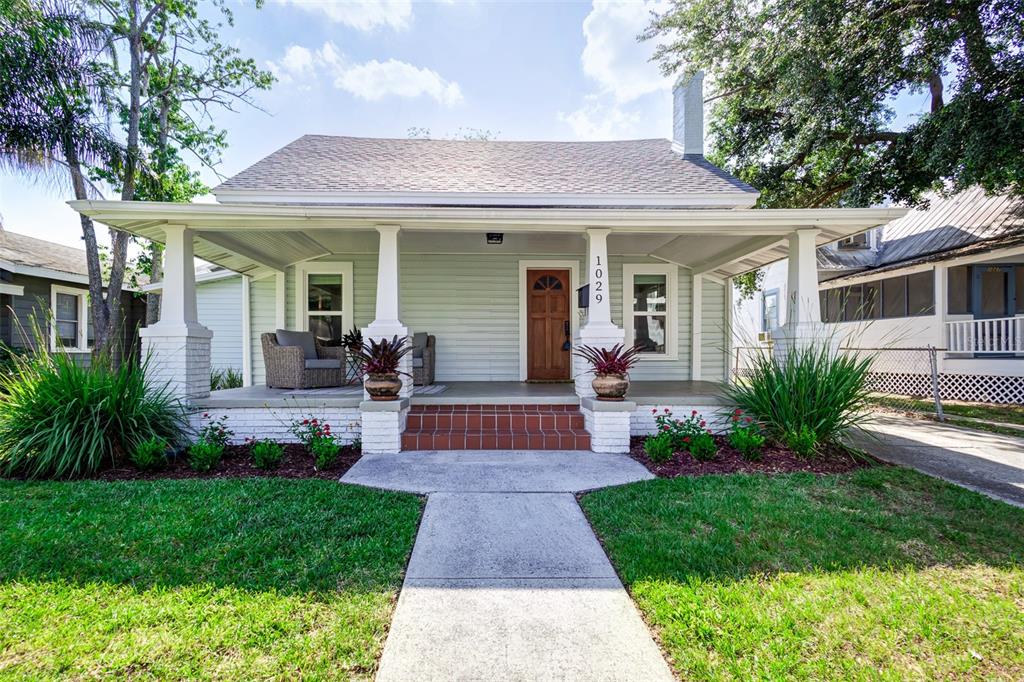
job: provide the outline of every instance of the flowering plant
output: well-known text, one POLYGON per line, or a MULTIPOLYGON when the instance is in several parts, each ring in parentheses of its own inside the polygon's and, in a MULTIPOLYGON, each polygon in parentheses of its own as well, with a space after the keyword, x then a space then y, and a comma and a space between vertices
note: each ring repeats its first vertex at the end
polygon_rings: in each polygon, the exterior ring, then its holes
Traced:
POLYGON ((202 418, 206 423, 199 429, 197 442, 206 443, 224 448, 235 433, 225 425, 228 418, 226 414, 216 418, 211 416, 208 412, 204 412, 202 418))
POLYGON ((730 421, 729 442, 735 448, 748 460, 758 460, 761 456, 761 452, 766 440, 761 431, 760 425, 750 417, 743 415, 742 409, 736 409, 731 416, 730 421))
POLYGON ((341 447, 332 433, 330 423, 312 417, 293 421, 290 430, 306 447, 313 454, 316 468, 322 469, 329 465, 336 459, 341 447))
POLYGON ((675 419, 670 408, 665 408, 660 415, 656 409, 652 409, 659 434, 666 434, 672 441, 676 449, 689 451, 697 460, 707 460, 712 458, 717 450, 711 431, 707 427, 707 422, 696 410, 692 410, 690 416, 684 419, 675 419))
POLYGON ((620 343, 610 349, 584 345, 579 347, 574 354, 588 361, 594 373, 600 375, 626 375, 639 359, 640 347, 635 345, 627 349, 620 343))

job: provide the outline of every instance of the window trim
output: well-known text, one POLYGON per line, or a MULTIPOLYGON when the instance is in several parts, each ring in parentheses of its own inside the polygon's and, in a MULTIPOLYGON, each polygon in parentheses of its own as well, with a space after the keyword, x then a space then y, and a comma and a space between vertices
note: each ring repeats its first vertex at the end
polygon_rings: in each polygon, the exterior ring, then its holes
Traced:
POLYGON ((50 351, 54 353, 62 351, 66 353, 87 353, 91 350, 88 345, 89 303, 89 289, 70 287, 51 283, 50 292, 50 314, 49 335, 50 351), (78 314, 79 318, 77 344, 73 347, 61 346, 58 342, 58 335, 56 314, 58 294, 70 295, 76 297, 78 301, 78 314))
POLYGON ((781 297, 779 288, 773 288, 773 289, 762 291, 761 302, 761 311, 760 320, 761 332, 770 332, 779 327, 779 309, 781 297), (769 328, 765 328, 766 302, 766 297, 774 295, 776 300, 773 321, 773 325, 769 328))
POLYGON ((341 314, 343 331, 348 332, 353 326, 354 301, 353 296, 353 262, 331 261, 313 261, 295 265, 295 300, 294 329, 298 331, 308 331, 308 320, 310 312, 308 308, 308 275, 327 274, 338 274, 342 276, 342 309, 341 314))
POLYGON ((678 288, 678 266, 671 264, 623 264, 623 274, 621 291, 622 305, 622 321, 627 345, 632 342, 634 330, 633 293, 634 275, 664 275, 666 279, 666 334, 665 353, 642 353, 637 356, 641 361, 650 360, 678 360, 678 311, 679 307, 678 288))

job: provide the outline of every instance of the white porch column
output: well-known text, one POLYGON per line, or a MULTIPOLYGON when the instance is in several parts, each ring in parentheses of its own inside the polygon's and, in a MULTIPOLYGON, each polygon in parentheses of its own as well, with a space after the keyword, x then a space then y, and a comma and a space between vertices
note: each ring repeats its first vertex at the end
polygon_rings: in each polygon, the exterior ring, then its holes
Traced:
POLYGON ((776 347, 788 347, 793 344, 804 344, 815 340, 823 342, 824 330, 821 318, 816 255, 816 240, 819 230, 812 228, 799 228, 789 236, 787 310, 786 322, 782 327, 782 338, 776 347))
POLYGON ((172 395, 184 401, 208 396, 210 392, 210 349, 212 332, 198 323, 195 284, 193 247, 194 232, 183 225, 165 225, 164 277, 160 320, 155 324, 140 330, 144 356, 148 356, 147 378, 153 383, 167 386, 172 395))
MULTIPOLYGON (((400 322, 399 269, 399 225, 376 225, 379 235, 379 244, 375 318, 370 325, 363 329, 363 335, 366 340, 390 339, 397 335, 400 339, 409 336, 409 330, 400 322)), ((403 358, 400 369, 403 386, 400 394, 403 398, 412 395, 412 359, 410 353, 403 358)))
MULTIPOLYGON (((586 280, 589 285, 589 305, 586 324, 580 329, 576 345, 587 345, 597 347, 609 348, 624 341, 624 330, 612 322, 609 280, 609 266, 607 244, 609 229, 590 228, 586 230, 587 248, 587 267, 586 280)), ((580 397, 593 397, 595 394, 591 385, 594 376, 589 370, 589 364, 581 358, 574 356, 574 373, 576 392, 580 397)), ((624 291, 623 295, 630 295, 624 291)))

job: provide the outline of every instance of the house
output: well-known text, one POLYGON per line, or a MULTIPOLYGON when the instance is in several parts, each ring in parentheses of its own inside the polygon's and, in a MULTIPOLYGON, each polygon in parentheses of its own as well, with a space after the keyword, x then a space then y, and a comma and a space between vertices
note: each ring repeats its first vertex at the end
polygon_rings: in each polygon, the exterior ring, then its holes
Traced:
MULTIPOLYGON (((919 208, 887 224, 821 247, 817 252, 822 319, 843 344, 850 347, 888 349, 936 348, 940 388, 943 398, 1004 403, 1024 403, 1024 199, 1004 195, 988 196, 978 187, 948 197, 930 196, 927 208, 919 208)), ((757 332, 770 337, 785 325, 787 286, 784 262, 767 267, 762 292, 755 300, 737 306, 736 327, 748 346, 757 332)), ((893 391, 921 395, 928 366, 884 371, 887 386, 893 391)), ((899 355, 899 350, 882 350, 882 357, 899 355)))
MULTIPOLYGON (((0 344, 13 349, 33 348, 35 344, 33 325, 37 323, 46 338, 50 351, 62 351, 73 355, 82 362, 89 362, 92 343, 92 328, 88 299, 88 278, 85 251, 79 249, 8 231, 0 227, 0 344)), ((137 329, 145 320, 145 302, 126 290, 121 297, 124 316, 123 349, 137 349, 137 329)))
POLYGON ((290 420, 314 413, 344 427, 345 438, 361 437, 364 452, 393 452, 403 448, 546 447, 625 452, 631 436, 653 429, 652 408, 713 413, 722 408, 718 392, 729 371, 730 276, 790 255, 796 285, 788 332, 794 343, 813 336, 820 323, 814 248, 902 216, 903 209, 757 210, 757 191, 709 163, 703 156, 703 95, 700 75, 675 88, 672 139, 577 142, 386 139, 305 135, 216 187, 217 203, 175 204, 152 202, 74 201, 70 205, 92 219, 166 244, 161 322, 142 331, 145 347, 158 358, 152 375, 196 408, 230 415, 237 435, 287 436, 290 420), (277 329, 312 330, 330 342, 355 325, 369 340, 426 331, 436 338, 435 384, 415 389, 407 376, 398 402, 368 402, 359 386, 307 391, 266 388, 260 336, 277 329), (243 355, 251 365, 251 387, 209 393, 211 331, 199 316, 194 256, 242 275, 243 355), (570 351, 581 344, 606 347, 622 342, 644 346, 628 403, 595 402, 586 366, 570 351))

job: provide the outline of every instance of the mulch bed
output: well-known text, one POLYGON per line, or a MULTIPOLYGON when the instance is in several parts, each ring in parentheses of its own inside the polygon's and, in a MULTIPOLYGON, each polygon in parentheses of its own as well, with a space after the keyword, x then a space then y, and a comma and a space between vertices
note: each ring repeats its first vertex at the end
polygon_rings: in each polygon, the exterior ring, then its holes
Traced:
POLYGON ((228 447, 222 460, 211 472, 197 472, 191 469, 184 452, 172 460, 168 466, 158 471, 152 472, 141 471, 129 465, 100 472, 94 478, 107 481, 130 480, 184 479, 202 478, 207 479, 261 477, 310 478, 337 480, 361 458, 361 450, 347 446, 343 446, 337 459, 327 469, 315 470, 313 457, 302 444, 284 444, 285 450, 282 460, 277 467, 267 470, 255 468, 247 445, 232 445, 228 447))
POLYGON ((782 473, 809 472, 819 474, 834 474, 877 465, 878 461, 865 457, 855 457, 841 450, 831 450, 812 458, 803 458, 787 448, 769 445, 765 447, 759 461, 746 460, 739 451, 732 447, 724 436, 714 436, 718 451, 712 460, 699 462, 687 452, 676 452, 672 460, 658 464, 651 461, 642 447, 645 437, 631 437, 630 456, 645 466, 651 473, 661 478, 673 478, 683 476, 697 476, 713 474, 751 473, 778 474, 782 473))

